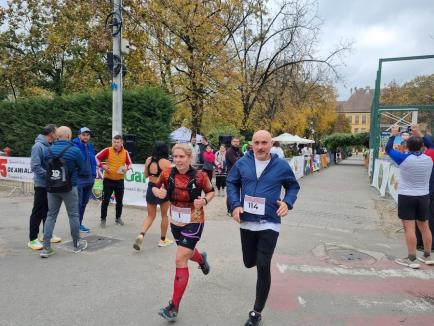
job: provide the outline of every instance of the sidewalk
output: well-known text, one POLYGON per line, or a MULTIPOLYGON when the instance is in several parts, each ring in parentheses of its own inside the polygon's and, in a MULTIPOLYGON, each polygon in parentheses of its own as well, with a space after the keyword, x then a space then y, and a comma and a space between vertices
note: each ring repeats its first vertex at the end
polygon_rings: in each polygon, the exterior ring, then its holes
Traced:
MULTIPOLYGON (((386 237, 380 227, 380 218, 375 206, 379 198, 375 190, 370 187, 365 167, 339 164, 315 173, 301 180, 302 189, 294 210, 284 219, 272 267, 272 286, 268 303, 263 313, 265 325, 411 325, 426 326, 434 324, 434 268, 423 267, 417 271, 406 269, 393 263, 393 257, 405 255, 405 246, 400 234, 396 239, 386 237)), ((103 230, 99 229, 99 208, 97 203, 91 203, 85 217, 85 224, 93 230, 91 234, 116 239, 107 242, 108 247, 94 250, 105 242, 96 238, 94 248, 79 254, 70 253, 64 245, 55 245, 58 254, 45 260, 27 247, 28 220, 33 198, 27 197, 6 198, 0 192, 0 325, 169 325, 156 313, 170 299, 173 283, 175 247, 158 248, 159 232, 158 217, 147 235, 142 250, 135 253, 132 244, 146 213, 144 209, 126 208, 124 212, 125 227, 114 226, 114 206, 109 208, 108 227, 103 230)), ((178 325, 243 325, 254 302, 256 271, 244 269, 242 262, 238 227, 225 213, 225 198, 217 197, 207 206, 208 216, 204 233, 198 248, 208 252, 213 271, 206 277, 190 263, 190 281, 181 305, 178 325)), ((70 241, 69 228, 65 211, 62 209, 54 232, 66 241, 70 241)))

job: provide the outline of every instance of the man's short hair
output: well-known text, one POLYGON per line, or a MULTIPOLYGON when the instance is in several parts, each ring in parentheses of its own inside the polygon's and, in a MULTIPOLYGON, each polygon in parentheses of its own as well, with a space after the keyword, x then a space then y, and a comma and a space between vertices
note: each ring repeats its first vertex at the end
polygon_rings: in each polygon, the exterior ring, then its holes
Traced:
POLYGON ((421 137, 415 136, 411 136, 406 140, 408 150, 411 152, 415 152, 420 151, 423 145, 423 141, 421 137))
POLYGON ((240 140, 240 136, 232 136, 232 139, 231 140, 237 139, 235 140, 240 140))
POLYGON ((122 136, 120 135, 115 135, 113 138, 113 140, 122 140, 122 136))
POLYGON ((56 132, 57 126, 53 124, 50 124, 46 125, 43 129, 42 133, 44 136, 48 136, 50 134, 54 132, 56 132))
POLYGON ((202 136, 202 141, 208 141, 208 138, 206 136, 202 136))

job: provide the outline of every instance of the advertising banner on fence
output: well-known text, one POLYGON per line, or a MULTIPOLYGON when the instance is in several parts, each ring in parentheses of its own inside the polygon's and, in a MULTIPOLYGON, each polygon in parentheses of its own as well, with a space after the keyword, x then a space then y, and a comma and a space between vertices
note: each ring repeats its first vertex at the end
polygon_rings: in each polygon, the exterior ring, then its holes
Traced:
POLYGON ((304 157, 302 156, 295 156, 294 158, 293 156, 289 162, 289 166, 290 165, 294 173, 297 180, 303 177, 304 173, 303 168, 304 170, 304 157))
POLYGON ((11 180, 15 181, 28 182, 33 182, 33 173, 31 169, 30 158, 22 157, 10 157, 0 156, 0 179, 11 180))
MULTIPOLYGON (((132 164, 130 170, 128 170, 125 176, 124 181, 125 190, 123 200, 123 205, 146 206, 146 193, 148 185, 148 179, 144 175, 144 164, 132 164)), ((103 180, 99 178, 95 180, 93 188, 93 195, 95 199, 102 199, 103 184, 103 180)), ((112 196, 112 202, 116 202, 113 194, 112 196)))
POLYGON ((399 175, 399 168, 391 164, 389 170, 388 189, 388 191, 392 197, 397 203, 398 199, 398 195, 399 175))
POLYGON ((378 159, 375 162, 375 166, 373 178, 372 186, 376 187, 380 192, 381 196, 385 196, 386 190, 388 184, 389 176, 390 162, 384 160, 378 159))

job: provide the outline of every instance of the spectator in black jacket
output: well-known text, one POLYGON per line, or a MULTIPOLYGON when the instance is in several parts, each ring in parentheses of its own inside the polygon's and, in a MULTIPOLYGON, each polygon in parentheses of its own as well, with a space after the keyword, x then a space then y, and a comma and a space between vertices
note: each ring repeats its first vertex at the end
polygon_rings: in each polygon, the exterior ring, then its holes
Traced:
POLYGON ((200 153, 199 158, 199 163, 202 164, 204 163, 203 154, 206 150, 206 149, 209 144, 207 137, 203 136, 202 137, 201 144, 199 144, 200 153))
MULTIPOLYGON (((238 159, 239 160, 243 155, 243 154, 239 147, 240 145, 240 138, 236 136, 234 136, 233 138, 232 136, 231 144, 230 148, 226 151, 226 155, 227 173, 228 174, 238 159)), ((228 200, 227 199, 226 205, 227 203, 227 212, 228 216, 231 216, 230 208, 228 200)))

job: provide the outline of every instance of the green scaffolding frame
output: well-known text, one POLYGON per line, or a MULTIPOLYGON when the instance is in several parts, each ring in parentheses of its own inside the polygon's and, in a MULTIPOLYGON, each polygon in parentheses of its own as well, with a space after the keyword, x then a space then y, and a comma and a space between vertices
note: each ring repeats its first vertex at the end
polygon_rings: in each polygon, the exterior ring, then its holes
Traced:
MULTIPOLYGON (((434 104, 422 104, 400 105, 380 105, 381 80, 382 68, 383 62, 402 61, 429 59, 434 59, 434 55, 425 55, 421 56, 400 57, 392 58, 385 58, 379 59, 379 64, 376 77, 375 88, 371 109, 370 134, 370 148, 373 149, 372 173, 375 168, 375 161, 378 157, 380 140, 380 124, 381 112, 392 111, 399 111, 434 110, 434 104)), ((371 181, 373 177, 373 172, 371 175, 371 181)))

